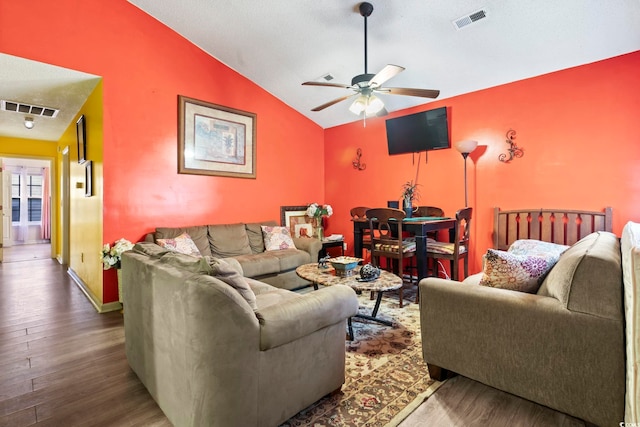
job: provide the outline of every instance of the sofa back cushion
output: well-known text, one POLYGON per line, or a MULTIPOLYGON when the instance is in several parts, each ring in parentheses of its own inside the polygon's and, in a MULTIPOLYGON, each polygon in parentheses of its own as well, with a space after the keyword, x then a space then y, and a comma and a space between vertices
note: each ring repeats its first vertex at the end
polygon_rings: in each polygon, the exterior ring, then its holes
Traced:
POLYGON ((203 226, 179 227, 177 228, 161 227, 156 228, 155 237, 156 243, 158 239, 173 239, 181 235, 186 232, 194 242, 199 251, 202 256, 212 256, 207 235, 207 226, 201 225, 203 226))
POLYGON ((253 223, 249 223, 245 224, 247 234, 252 253, 261 253, 265 251, 264 242, 261 227, 262 225, 269 226, 275 226, 278 224, 274 221, 263 221, 265 222, 253 223))
POLYGON ((210 249, 212 255, 221 258, 243 255, 252 253, 244 222, 235 224, 208 225, 208 237, 210 249))
POLYGON ((560 259, 547 275, 537 294, 556 298, 569 310, 616 320, 622 319, 622 279, 621 256, 619 238, 610 232, 595 232, 585 237, 576 243, 561 255, 560 259))

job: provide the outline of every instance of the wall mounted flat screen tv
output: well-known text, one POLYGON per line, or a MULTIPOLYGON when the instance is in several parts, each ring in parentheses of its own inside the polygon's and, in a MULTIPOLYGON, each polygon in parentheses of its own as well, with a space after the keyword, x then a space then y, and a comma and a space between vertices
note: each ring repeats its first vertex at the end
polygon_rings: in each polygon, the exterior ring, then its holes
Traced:
POLYGON ((386 127, 388 147, 388 152, 390 155, 407 153, 414 153, 424 151, 451 148, 450 142, 446 107, 440 108, 426 111, 404 116, 386 120, 386 127))

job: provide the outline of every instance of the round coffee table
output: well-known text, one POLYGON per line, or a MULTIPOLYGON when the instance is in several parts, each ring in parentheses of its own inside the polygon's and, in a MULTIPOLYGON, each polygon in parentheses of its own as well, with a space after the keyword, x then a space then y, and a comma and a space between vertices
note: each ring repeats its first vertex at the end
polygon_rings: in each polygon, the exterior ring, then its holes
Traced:
MULTIPOLYGON (((399 289, 403 284, 402 279, 398 276, 386 271, 381 271, 380 277, 372 281, 364 282, 358 281, 360 266, 356 267, 354 274, 348 277, 341 277, 336 275, 334 267, 319 268, 317 263, 312 263, 299 266, 295 271, 299 276, 317 285, 329 286, 339 284, 346 285, 357 291, 368 291, 377 292, 377 298, 373 309, 371 315, 357 313, 354 317, 362 318, 377 322, 389 326, 393 323, 377 317, 382 297, 383 292, 399 289)), ((351 317, 348 321, 349 331, 349 338, 353 341, 353 331, 351 325, 351 317)))

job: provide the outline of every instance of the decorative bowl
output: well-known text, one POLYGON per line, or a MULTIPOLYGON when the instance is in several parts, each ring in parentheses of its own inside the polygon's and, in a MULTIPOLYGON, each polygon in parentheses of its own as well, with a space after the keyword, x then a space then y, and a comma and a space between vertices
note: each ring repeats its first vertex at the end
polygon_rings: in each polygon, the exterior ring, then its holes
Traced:
POLYGON ((348 277, 352 275, 355 268, 363 259, 354 257, 346 256, 338 256, 340 257, 335 257, 328 260, 334 268, 337 275, 343 277, 348 277))

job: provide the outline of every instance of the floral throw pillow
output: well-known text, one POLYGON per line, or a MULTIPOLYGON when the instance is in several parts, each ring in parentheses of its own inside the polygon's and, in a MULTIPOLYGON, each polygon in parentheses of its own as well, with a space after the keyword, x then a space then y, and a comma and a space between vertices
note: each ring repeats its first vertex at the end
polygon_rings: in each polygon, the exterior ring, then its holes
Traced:
POLYGON ((195 244, 189 235, 186 232, 174 238, 159 239, 155 240, 158 245, 169 250, 180 253, 197 257, 203 257, 195 244))
POLYGON ((287 227, 279 226, 261 226, 265 248, 265 251, 270 251, 288 249, 296 249, 296 248, 287 227))
POLYGON ((546 274, 553 267, 559 258, 553 256, 525 255, 516 254, 509 252, 492 249, 488 249, 484 262, 483 274, 480 285, 531 293, 536 293, 546 274))
POLYGON ((547 256, 558 258, 565 251, 570 248, 569 246, 558 244, 532 239, 521 239, 512 243, 508 249, 508 252, 518 255, 547 256))

